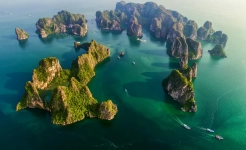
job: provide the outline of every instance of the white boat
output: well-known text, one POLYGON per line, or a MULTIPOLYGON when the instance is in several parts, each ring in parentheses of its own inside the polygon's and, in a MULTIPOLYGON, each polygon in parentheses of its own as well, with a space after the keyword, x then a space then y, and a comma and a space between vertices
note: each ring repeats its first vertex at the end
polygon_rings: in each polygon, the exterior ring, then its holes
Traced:
POLYGON ((128 93, 127 89, 125 89, 125 92, 128 93))
POLYGON ((188 125, 184 124, 183 123, 184 128, 188 129, 189 131, 190 129, 190 127, 188 125))
POLYGON ((212 129, 207 128, 206 131, 213 133, 214 131, 215 130, 210 130, 212 129))
POLYGON ((135 62, 131 62, 133 63, 134 66, 135 64, 135 62))
POLYGON ((222 139, 224 138, 219 135, 214 136, 219 140, 224 140, 222 139))
POLYGON ((118 59, 120 59, 120 56, 118 56, 118 59))
POLYGON ((146 40, 143 40, 139 38, 136 39, 142 42, 146 42, 146 40))

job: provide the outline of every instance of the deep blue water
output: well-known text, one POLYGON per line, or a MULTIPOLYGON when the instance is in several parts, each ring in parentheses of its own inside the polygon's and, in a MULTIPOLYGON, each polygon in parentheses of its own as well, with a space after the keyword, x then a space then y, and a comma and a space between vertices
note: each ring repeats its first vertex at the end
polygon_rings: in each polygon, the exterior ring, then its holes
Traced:
MULTIPOLYGON (((102 32, 97 29, 94 19, 96 10, 114 9, 117 1, 113 0, 98 1, 94 0, 88 1, 81 0, 69 1, 48 0, 38 1, 28 0, 24 1, 11 0, 0 3, 0 115, 0 149, 21 149, 25 150, 40 149, 161 149, 246 149, 246 115, 245 104, 246 73, 245 44, 246 22, 243 18, 245 2, 241 0, 231 1, 224 1, 220 0, 215 3, 211 0, 206 0, 197 1, 193 0, 181 1, 176 0, 154 1, 169 9, 176 10, 191 19, 195 19, 200 27, 207 20, 212 21, 215 30, 221 30, 229 36, 229 41, 225 48, 228 57, 224 59, 212 57, 206 51, 213 48, 213 44, 202 42, 204 53, 202 58, 196 61, 198 65, 198 77, 193 81, 195 90, 195 97, 199 110, 195 113, 186 113, 181 111, 178 104, 164 92, 161 86, 162 79, 169 75, 172 70, 178 68, 178 59, 170 58, 166 53, 165 43, 158 41, 151 37, 148 31, 144 30, 143 39, 147 40, 146 43, 137 41, 133 38, 127 36, 125 31, 120 34, 114 34, 102 32), (73 47, 73 41, 88 42, 94 39, 110 48, 111 52, 111 57, 100 64, 96 68, 96 75, 88 85, 94 97, 100 101, 111 99, 117 104, 119 112, 112 121, 104 121, 97 119, 87 119, 68 126, 58 126, 51 123, 49 114, 44 111, 33 109, 28 109, 17 112, 15 110, 16 105, 24 93, 24 86, 26 81, 31 80, 32 70, 38 66, 38 61, 45 57, 55 56, 59 59, 63 68, 70 68, 71 63, 77 56, 83 54, 83 50, 75 51, 73 47), (89 32, 84 38, 64 35, 52 35, 45 39, 40 39, 35 33, 35 24, 39 17, 51 17, 61 10, 67 10, 73 13, 81 13, 85 15, 88 21, 89 32), (14 30, 17 26, 24 29, 31 35, 26 43, 18 43, 14 30), (219 141, 212 135, 200 129, 206 127, 213 129, 218 134, 224 137, 224 141, 219 141), (186 130, 179 123, 185 123, 192 127, 190 131, 186 130), (125 51, 125 56, 119 60, 117 56, 120 51, 125 51), (133 60, 137 65, 132 65, 133 60), (123 90, 128 89, 128 94, 123 90)), ((146 2, 138 0, 133 2, 146 2)))

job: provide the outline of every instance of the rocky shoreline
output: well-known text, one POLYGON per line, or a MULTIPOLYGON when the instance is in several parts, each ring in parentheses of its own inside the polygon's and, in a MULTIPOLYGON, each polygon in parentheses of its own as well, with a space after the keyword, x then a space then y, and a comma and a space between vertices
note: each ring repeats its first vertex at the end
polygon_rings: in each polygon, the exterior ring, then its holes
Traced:
POLYGON ((48 111, 51 115, 51 119, 54 124, 67 125, 84 119, 85 117, 92 118, 96 117, 100 119, 109 120, 113 119, 117 112, 117 106, 110 100, 105 101, 99 104, 97 100, 93 98, 87 84, 95 74, 94 69, 96 65, 105 59, 110 56, 110 50, 106 47, 93 40, 89 43, 84 43, 78 46, 78 48, 83 48, 88 52, 80 56, 72 63, 71 69, 62 69, 57 58, 53 57, 45 58, 40 61, 38 68, 33 70, 32 82, 28 81, 25 86, 25 93, 22 98, 20 102, 16 105, 16 111, 27 108, 37 108, 42 109, 48 111), (43 93, 48 90, 52 90, 52 97, 50 101, 45 101, 43 93), (68 86, 64 86, 63 83, 68 83, 68 86))

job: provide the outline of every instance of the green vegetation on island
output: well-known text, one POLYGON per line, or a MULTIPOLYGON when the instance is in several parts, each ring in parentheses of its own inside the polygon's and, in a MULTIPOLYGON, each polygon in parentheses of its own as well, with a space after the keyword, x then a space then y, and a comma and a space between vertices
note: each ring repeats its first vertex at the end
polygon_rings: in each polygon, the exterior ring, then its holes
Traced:
POLYGON ((37 108, 47 110, 51 115, 51 119, 54 124, 59 124, 64 125, 73 123, 82 120, 86 117, 92 118, 95 117, 102 119, 109 120, 113 119, 117 111, 117 106, 113 104, 111 100, 108 100, 99 104, 97 100, 93 98, 91 93, 88 87, 86 86, 87 84, 95 74, 94 69, 97 64, 102 61, 106 58, 110 56, 110 52, 108 48, 93 40, 89 43, 84 43, 78 46, 85 49, 87 53, 80 56, 74 61, 70 70, 66 69, 62 69, 57 58, 53 57, 45 58, 40 61, 38 68, 33 70, 33 82, 28 81, 25 87, 26 91, 20 102, 17 104, 16 109, 17 111, 25 108, 37 108), (46 101, 42 99, 40 95, 46 90, 50 89, 51 88, 52 92, 52 96, 50 101, 46 101), (63 85, 64 83, 68 83, 68 86, 63 85))
POLYGON ((211 55, 223 57, 227 57, 222 45, 216 45, 212 50, 208 50, 208 51, 211 55))
MULTIPOLYGON (((169 95, 173 97, 173 99, 179 102, 182 106, 182 108, 181 108, 183 111, 196 112, 197 108, 194 98, 194 92, 193 83, 183 74, 179 71, 177 70, 173 70, 169 76, 167 78, 163 79, 162 84, 163 88, 167 91, 169 95)), ((188 67, 187 69, 189 69, 188 67)))
POLYGON ((97 11, 96 14, 96 21, 99 28, 103 30, 121 31, 123 30, 123 25, 127 23, 127 17, 124 12, 116 11, 109 11, 108 10, 101 12, 102 11, 97 11))
POLYGON ((37 30, 36 33, 40 35, 43 38, 47 37, 49 34, 60 33, 66 33, 74 35, 85 36, 85 35, 87 32, 87 23, 86 25, 87 20, 86 20, 84 15, 80 14, 73 14, 67 11, 63 10, 59 12, 58 13, 58 14, 53 16, 53 18, 41 18, 36 22, 36 26, 37 30))

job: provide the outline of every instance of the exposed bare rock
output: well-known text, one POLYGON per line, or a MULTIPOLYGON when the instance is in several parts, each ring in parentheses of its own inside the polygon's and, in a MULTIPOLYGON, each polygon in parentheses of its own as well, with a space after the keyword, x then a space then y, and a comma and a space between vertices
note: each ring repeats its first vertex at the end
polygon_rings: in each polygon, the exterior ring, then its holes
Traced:
POLYGON ((183 38, 185 37, 175 37, 177 38, 168 39, 167 42, 166 46, 167 48, 167 54, 174 57, 179 58, 184 54, 186 54, 187 53, 188 55, 188 46, 185 39, 183 38))
POLYGON ((190 60, 199 59, 201 56, 202 58, 203 51, 201 43, 194 40, 190 38, 188 38, 187 37, 186 42, 188 45, 188 56, 190 60))
POLYGON ((17 40, 24 40, 28 38, 29 36, 23 29, 15 28, 15 32, 17 36, 17 40))
POLYGON ((72 33, 75 35, 81 36, 85 36, 87 32, 88 28, 87 30, 87 25, 84 25, 80 26, 79 24, 75 24, 72 28, 72 33))
POLYGON ((181 55, 179 63, 180 65, 180 70, 182 70, 187 69, 188 65, 188 52, 185 52, 181 55))
POLYGON ((192 20, 190 20, 186 23, 188 24, 185 24, 184 28, 184 32, 183 30, 185 36, 188 38, 190 38, 194 40, 198 39, 197 38, 197 34, 198 26, 196 22, 192 20))
POLYGON ((162 85, 163 87, 174 100, 179 102, 182 106, 182 108, 181 108, 183 111, 196 112, 197 108, 197 106, 194 99, 194 92, 193 85, 191 81, 187 79, 187 77, 177 70, 173 70, 169 76, 162 81, 162 85))
POLYGON ((214 33, 214 31, 212 27, 212 23, 210 21, 206 21, 203 26, 198 29, 197 34, 197 39, 202 40, 207 40, 207 38, 210 34, 214 33))
POLYGON ((127 29, 127 34, 130 36, 141 37, 143 36, 142 31, 142 27, 138 22, 136 17, 134 16, 133 15, 127 29))
POLYGON ((44 29, 40 29, 42 30, 39 30, 39 34, 41 38, 45 38, 49 35, 47 35, 45 30, 44 29))
POLYGON ((48 103, 46 101, 42 100, 40 96, 39 97, 39 93, 34 84, 29 81, 28 81, 25 86, 25 88, 26 90, 24 95, 19 103, 18 103, 16 107, 16 111, 18 111, 25 108, 36 108, 43 109, 49 111, 50 111, 50 109, 48 103))
POLYGON ((57 58, 53 57, 48 57, 50 58, 45 58, 40 61, 39 63, 39 67, 36 69, 34 69, 32 78, 34 86, 39 89, 43 89, 47 88, 49 84, 55 77, 59 77, 62 69, 57 58))

